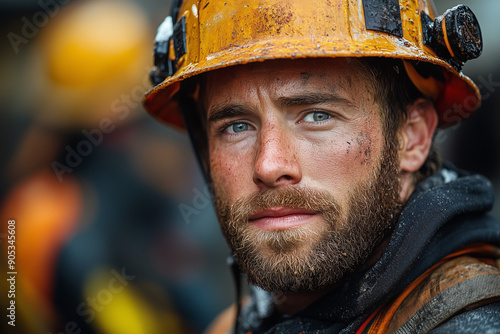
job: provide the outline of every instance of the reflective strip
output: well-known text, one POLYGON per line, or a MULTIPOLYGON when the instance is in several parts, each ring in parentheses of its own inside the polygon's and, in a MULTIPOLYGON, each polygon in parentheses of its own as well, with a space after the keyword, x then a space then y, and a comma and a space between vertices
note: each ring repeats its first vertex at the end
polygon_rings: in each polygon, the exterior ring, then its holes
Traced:
POLYGON ((500 300, 500 270, 491 264, 500 257, 500 249, 489 244, 478 243, 463 248, 447 256, 415 280, 396 298, 374 312, 355 333, 366 334, 392 333, 405 334, 419 332, 426 332, 442 323, 457 313, 478 307, 485 303, 489 303, 500 300))
POLYGON ((497 272, 496 274, 487 274, 474 277, 465 280, 453 286, 437 295, 421 308, 401 327, 394 334, 422 333, 429 331, 448 320, 456 314, 465 311, 476 308, 485 304, 500 300, 500 276, 497 272))

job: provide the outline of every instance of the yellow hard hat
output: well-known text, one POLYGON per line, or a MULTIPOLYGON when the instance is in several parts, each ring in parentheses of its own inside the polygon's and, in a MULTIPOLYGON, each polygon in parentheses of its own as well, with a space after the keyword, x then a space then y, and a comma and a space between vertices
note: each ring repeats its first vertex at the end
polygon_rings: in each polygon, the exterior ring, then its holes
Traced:
MULTIPOLYGON (((36 96, 34 100, 38 117, 45 123, 58 126, 96 126, 103 117, 108 115, 113 102, 123 94, 131 94, 135 86, 142 85, 143 78, 148 74, 146 70, 150 55, 148 40, 152 38, 151 29, 145 12, 139 7, 128 1, 106 0, 88 0, 83 2, 78 1, 63 8, 51 24, 42 31, 35 47, 32 74, 36 96)), ((151 87, 144 87, 143 92, 151 87)))
POLYGON ((382 57, 402 59, 409 76, 418 89, 434 101, 439 115, 441 129, 456 123, 474 113, 480 103, 479 90, 469 78, 461 73, 463 62, 480 56, 482 49, 481 31, 476 18, 468 7, 461 5, 448 10, 442 15, 437 17, 432 2, 427 0, 289 0, 230 1, 222 0, 185 0, 174 3, 173 15, 165 20, 159 29, 155 45, 155 67, 150 75, 157 86, 148 92, 142 101, 148 112, 157 118, 171 125, 184 127, 178 98, 182 81, 202 73, 230 66, 273 59, 290 59, 316 57, 382 57), (429 64, 437 69, 438 75, 429 70, 429 64))

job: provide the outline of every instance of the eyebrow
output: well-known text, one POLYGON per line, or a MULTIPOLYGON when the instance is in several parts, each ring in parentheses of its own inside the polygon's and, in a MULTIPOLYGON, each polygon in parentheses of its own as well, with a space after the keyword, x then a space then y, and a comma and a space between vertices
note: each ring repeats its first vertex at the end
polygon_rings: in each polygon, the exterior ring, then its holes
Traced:
POLYGON ((208 123, 216 122, 223 119, 249 114, 250 112, 248 109, 241 105, 234 104, 230 104, 214 108, 210 113, 210 115, 208 118, 208 123))
POLYGON ((297 106, 310 105, 325 103, 335 103, 342 104, 348 106, 354 106, 355 103, 334 93, 308 93, 304 94, 283 97, 279 97, 276 104, 281 108, 297 106))

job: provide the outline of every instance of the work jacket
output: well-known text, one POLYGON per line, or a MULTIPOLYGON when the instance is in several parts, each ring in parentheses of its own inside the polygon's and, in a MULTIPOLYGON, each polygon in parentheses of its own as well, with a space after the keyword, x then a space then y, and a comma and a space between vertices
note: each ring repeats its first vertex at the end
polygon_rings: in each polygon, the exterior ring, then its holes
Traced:
POLYGON ((377 262, 365 270, 352 274, 337 288, 295 315, 281 315, 274 311, 271 294, 251 285, 249 301, 243 306, 238 319, 238 333, 277 333, 275 334, 378 333, 394 332, 403 333, 500 333, 500 277, 498 267, 500 255, 500 223, 486 213, 492 209, 494 201, 492 185, 486 178, 459 170, 446 163, 444 168, 420 183, 405 205, 387 247, 377 262))

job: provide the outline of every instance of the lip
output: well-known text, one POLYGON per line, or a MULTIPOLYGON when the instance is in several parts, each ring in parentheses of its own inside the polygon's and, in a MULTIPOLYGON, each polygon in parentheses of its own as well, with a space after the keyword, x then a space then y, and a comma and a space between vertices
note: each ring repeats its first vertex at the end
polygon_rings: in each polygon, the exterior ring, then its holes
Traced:
POLYGON ((311 218, 315 216, 318 212, 300 208, 279 207, 277 208, 271 208, 260 211, 250 216, 249 221, 253 226, 266 230, 280 230, 305 224, 309 222, 311 218))

